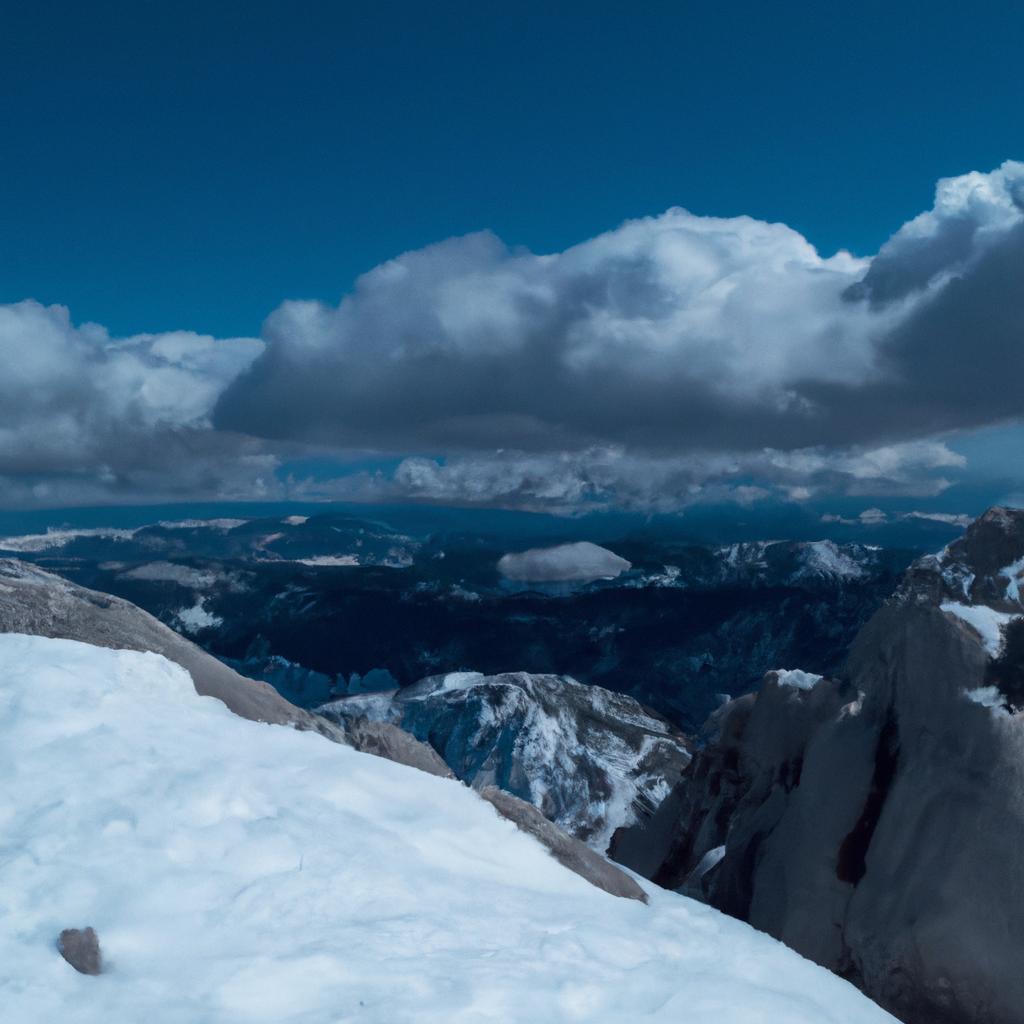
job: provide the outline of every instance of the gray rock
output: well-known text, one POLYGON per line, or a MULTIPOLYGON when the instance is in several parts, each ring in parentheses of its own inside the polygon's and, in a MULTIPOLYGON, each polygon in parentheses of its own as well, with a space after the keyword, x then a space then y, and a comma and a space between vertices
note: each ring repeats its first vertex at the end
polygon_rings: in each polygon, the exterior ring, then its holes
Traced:
POLYGON ((91 926, 84 929, 65 929, 60 934, 57 945, 58 950, 63 958, 78 972, 87 975, 99 975, 102 971, 102 958, 97 934, 91 926))
POLYGON ((438 777, 454 779, 454 774, 437 753, 432 748, 396 726, 386 722, 373 721, 366 718, 351 717, 344 720, 344 742, 358 750, 418 769, 438 777))
POLYGON ((915 564, 894 598, 861 630, 839 679, 821 681, 810 690, 786 686, 770 673, 759 694, 724 708, 708 745, 694 760, 660 815, 615 839, 614 854, 668 887, 684 886, 709 853, 724 845, 725 855, 699 879, 699 889, 713 905, 779 938, 804 955, 848 978, 908 1024, 1021 1024, 1024 1004, 1024 914, 1019 885, 1024 873, 1024 717, 1018 714, 1010 641, 992 658, 992 641, 969 620, 1004 622, 1024 610, 1007 570, 1024 559, 1024 513, 999 508, 984 515, 946 552, 915 564), (949 604, 973 609, 967 618, 949 604))
POLYGON ((523 831, 537 839, 559 863, 611 895, 647 902, 647 895, 636 881, 579 840, 570 836, 546 818, 532 805, 496 787, 489 786, 478 790, 480 796, 492 804, 501 815, 514 823, 523 831))

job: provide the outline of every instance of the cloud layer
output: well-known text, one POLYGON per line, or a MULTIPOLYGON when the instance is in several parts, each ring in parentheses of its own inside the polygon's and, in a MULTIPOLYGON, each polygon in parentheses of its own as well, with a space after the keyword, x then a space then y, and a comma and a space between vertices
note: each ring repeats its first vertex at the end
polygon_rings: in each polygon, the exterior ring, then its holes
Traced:
POLYGON ((678 209, 630 223, 560 253, 541 255, 510 248, 485 231, 405 254, 366 273, 336 308, 317 302, 286 302, 268 317, 262 339, 215 340, 185 332, 116 340, 94 324, 75 328, 64 310, 28 302, 0 308, 0 355, 13 369, 0 383, 0 477, 17 500, 38 500, 38 488, 238 495, 284 492, 400 497, 566 509, 594 503, 670 508, 715 496, 747 501, 772 492, 799 500, 813 492, 929 494, 941 490, 963 462, 938 439, 946 431, 1020 419, 1024 411, 1024 164, 1008 163, 995 171, 939 181, 934 207, 904 225, 872 260, 840 253, 825 259, 792 228, 745 218, 703 218, 678 209), (328 458, 356 450, 400 459, 396 472, 342 476, 330 483, 290 480, 278 465, 306 445, 328 458))

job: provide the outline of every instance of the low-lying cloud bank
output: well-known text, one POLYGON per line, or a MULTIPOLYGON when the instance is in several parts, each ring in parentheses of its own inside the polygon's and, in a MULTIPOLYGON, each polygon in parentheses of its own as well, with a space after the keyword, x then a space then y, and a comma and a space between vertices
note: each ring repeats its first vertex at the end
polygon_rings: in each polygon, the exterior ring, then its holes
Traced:
POLYGON ((563 509, 595 504, 665 508, 716 497, 749 502, 770 493, 798 500, 816 492, 935 495, 964 466, 940 438, 945 432, 1019 419, 1024 411, 1024 164, 1009 162, 996 171, 939 181, 934 207, 903 226, 873 259, 820 255, 800 234, 779 223, 697 217, 678 209, 625 225, 560 253, 545 255, 510 249, 489 232, 451 239, 397 258, 363 275, 337 308, 317 302, 286 302, 267 319, 262 339, 217 340, 185 332, 114 340, 96 325, 73 326, 65 309, 28 302, 0 308, 0 358, 12 370, 0 378, 0 479, 9 503, 52 503, 124 495, 399 497, 563 509), (344 475, 326 483, 290 478, 283 463, 313 445, 321 458, 370 453, 401 460, 393 472, 344 475))

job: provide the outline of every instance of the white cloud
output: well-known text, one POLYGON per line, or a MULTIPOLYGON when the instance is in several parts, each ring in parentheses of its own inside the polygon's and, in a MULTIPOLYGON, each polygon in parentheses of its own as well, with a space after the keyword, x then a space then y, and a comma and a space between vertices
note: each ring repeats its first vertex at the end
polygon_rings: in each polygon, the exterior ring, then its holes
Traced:
POLYGON ((65 501, 129 495, 270 495, 280 462, 311 444, 324 459, 354 450, 402 459, 396 471, 330 482, 290 481, 298 493, 372 494, 556 508, 605 503, 661 508, 720 497, 750 503, 775 494, 802 501, 824 491, 869 495, 939 493, 965 466, 941 438, 952 430, 1024 418, 1024 291, 1024 164, 1009 162, 993 172, 940 180, 934 206, 902 227, 872 260, 821 255, 798 233, 782 224, 695 216, 681 209, 634 221, 559 253, 540 255, 508 247, 487 231, 404 254, 366 273, 337 308, 309 301, 286 302, 269 316, 262 339, 218 340, 184 331, 114 340, 98 325, 74 326, 66 310, 26 302, 0 309, 0 473, 10 501, 65 501))

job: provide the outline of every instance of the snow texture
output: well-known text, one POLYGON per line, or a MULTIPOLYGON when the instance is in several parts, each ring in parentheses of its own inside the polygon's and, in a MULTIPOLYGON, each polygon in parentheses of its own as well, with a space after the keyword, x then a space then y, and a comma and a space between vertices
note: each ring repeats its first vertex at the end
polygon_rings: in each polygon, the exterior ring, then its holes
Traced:
POLYGON ((216 700, 197 697, 185 671, 155 654, 106 650, 72 641, 0 635, 0 1003, 5 1021, 75 1024, 145 1021, 149 1024, 439 1024, 684 1021, 695 1024, 880 1024, 894 1020, 849 985, 769 938, 700 904, 650 886, 650 906, 605 894, 570 872, 465 787, 328 742, 317 735, 238 719, 216 700), (62 959, 55 945, 62 929, 95 927, 106 969, 99 978, 81 976, 62 959))

